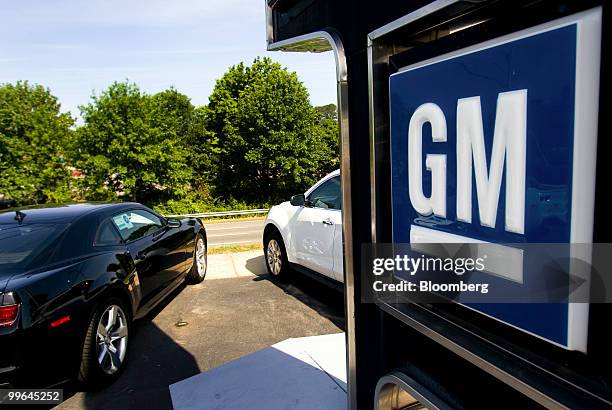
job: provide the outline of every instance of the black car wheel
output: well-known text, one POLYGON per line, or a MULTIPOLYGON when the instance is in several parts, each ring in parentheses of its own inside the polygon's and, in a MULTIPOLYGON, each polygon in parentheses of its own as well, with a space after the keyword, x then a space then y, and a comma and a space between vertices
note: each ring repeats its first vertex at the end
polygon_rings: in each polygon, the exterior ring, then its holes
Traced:
POLYGON ((277 232, 271 232, 265 239, 265 257, 267 269, 272 278, 278 280, 283 280, 287 277, 289 269, 289 265, 284 244, 281 235, 277 232))
POLYGON ((201 234, 197 234, 195 242, 194 254, 194 258, 192 267, 190 271, 187 276, 188 281, 191 283, 199 283, 203 281, 206 275, 207 267, 207 246, 206 242, 204 238, 201 234))
POLYGON ((131 319, 122 301, 116 298, 111 298, 97 306, 93 313, 88 326, 82 352, 78 379, 86 388, 97 388, 110 383, 116 379, 125 368, 129 344, 129 336, 131 325, 131 319))

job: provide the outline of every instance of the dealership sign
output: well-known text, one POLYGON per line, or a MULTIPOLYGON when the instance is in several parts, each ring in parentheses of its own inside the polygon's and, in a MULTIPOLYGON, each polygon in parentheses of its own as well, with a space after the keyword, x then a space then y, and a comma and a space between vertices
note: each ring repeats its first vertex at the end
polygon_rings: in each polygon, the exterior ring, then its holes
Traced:
MULTIPOLYGON (((513 266, 502 265, 488 281, 519 288, 539 273, 522 264, 522 253, 510 244, 545 243, 590 243, 592 239, 599 82, 600 11, 596 10, 546 24, 403 68, 390 77, 393 234, 394 243, 482 242, 500 244, 500 254, 511 255, 513 266)), ((470 308, 568 349, 586 351, 588 325, 588 305, 573 303, 538 304, 483 304, 469 304, 470 308)))

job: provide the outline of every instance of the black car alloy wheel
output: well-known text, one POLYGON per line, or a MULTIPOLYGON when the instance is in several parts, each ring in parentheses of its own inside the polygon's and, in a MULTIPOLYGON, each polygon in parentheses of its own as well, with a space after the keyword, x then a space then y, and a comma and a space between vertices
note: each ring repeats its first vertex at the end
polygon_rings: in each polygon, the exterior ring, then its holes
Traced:
POLYGON ((116 379, 125 367, 128 351, 131 320, 122 301, 116 298, 111 298, 96 307, 88 325, 81 358, 81 364, 78 379, 87 387, 99 387, 116 379))
POLYGON ((118 371, 124 360, 127 352, 128 336, 128 332, 127 317, 119 305, 110 305, 100 317, 96 332, 96 352, 98 363, 104 372, 111 375, 118 371))
POLYGON ((198 234, 195 239, 194 255, 193 260, 193 264, 187 278, 189 282, 194 283, 199 283, 203 281, 206 275, 207 267, 207 246, 206 242, 204 238, 201 234, 198 234))

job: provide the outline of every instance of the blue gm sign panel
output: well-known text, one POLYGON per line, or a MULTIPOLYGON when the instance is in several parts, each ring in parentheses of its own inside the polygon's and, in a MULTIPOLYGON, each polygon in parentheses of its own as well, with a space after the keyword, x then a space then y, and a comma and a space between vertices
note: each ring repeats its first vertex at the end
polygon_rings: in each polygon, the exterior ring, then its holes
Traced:
MULTIPOLYGON (((393 243, 480 241, 490 243, 572 243, 572 202, 574 185, 576 85, 579 44, 579 20, 545 29, 535 30, 482 47, 407 67, 390 77, 390 115, 392 178, 393 243)), ((570 304, 470 304, 469 307, 529 333, 567 348, 586 349, 571 342, 573 317, 570 304)), ((513 278, 493 278, 503 283, 513 278)))

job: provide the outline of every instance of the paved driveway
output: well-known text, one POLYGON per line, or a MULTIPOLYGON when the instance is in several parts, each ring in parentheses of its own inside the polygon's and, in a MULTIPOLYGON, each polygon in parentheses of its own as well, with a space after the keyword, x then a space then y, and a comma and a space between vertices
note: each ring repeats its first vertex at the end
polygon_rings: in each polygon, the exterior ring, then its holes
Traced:
POLYGON ((334 333, 344 330, 343 296, 314 281, 299 276, 289 284, 279 285, 269 280, 261 252, 248 252, 231 256, 231 265, 238 266, 238 272, 215 267, 224 258, 210 258, 210 276, 200 285, 182 287, 149 317, 136 323, 133 330, 128 368, 116 383, 104 390, 94 393, 77 393, 66 391, 66 400, 59 409, 96 409, 100 408, 135 409, 170 409, 171 405, 168 385, 288 338, 334 333))

